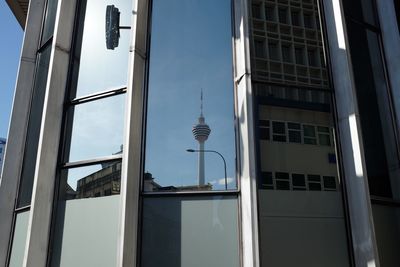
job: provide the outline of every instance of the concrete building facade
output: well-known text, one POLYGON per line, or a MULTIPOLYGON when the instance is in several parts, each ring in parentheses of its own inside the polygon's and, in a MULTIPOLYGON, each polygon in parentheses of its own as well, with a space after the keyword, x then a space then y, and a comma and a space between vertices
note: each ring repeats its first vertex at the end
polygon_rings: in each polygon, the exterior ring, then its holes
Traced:
POLYGON ((352 0, 56 0, 9 1, 9 5, 25 32, 6 152, 0 185, 0 267, 72 266, 144 266, 183 266, 269 267, 314 266, 400 267, 400 11, 399 1, 352 0), (201 89, 202 98, 199 125, 192 126, 198 115, 198 96, 201 89))

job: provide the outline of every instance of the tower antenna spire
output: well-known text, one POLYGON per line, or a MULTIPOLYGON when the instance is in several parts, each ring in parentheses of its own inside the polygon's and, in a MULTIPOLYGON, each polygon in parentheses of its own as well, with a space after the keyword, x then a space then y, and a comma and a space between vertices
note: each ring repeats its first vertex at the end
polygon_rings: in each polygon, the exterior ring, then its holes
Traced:
POLYGON ((200 101, 201 99, 200 108, 201 112, 200 116, 203 117, 203 90, 201 87, 201 92, 200 101))

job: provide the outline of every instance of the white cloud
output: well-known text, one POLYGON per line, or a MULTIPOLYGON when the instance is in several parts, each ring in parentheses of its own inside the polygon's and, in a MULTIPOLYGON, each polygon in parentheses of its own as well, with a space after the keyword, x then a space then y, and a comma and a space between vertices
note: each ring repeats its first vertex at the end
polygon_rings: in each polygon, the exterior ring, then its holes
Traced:
MULTIPOLYGON (((210 181, 209 183, 213 185, 217 185, 215 184, 221 185, 225 185, 225 179, 226 178, 220 178, 222 179, 214 180, 210 181)), ((230 184, 234 182, 235 180, 234 178, 228 177, 226 180, 227 180, 227 184, 230 184)))

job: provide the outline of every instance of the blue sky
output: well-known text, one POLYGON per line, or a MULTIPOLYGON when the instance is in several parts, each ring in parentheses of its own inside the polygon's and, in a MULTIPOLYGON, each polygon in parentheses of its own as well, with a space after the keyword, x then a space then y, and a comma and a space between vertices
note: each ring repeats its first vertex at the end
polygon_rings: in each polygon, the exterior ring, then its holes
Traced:
POLYGON ((23 32, 21 28, 5 1, 0 1, 0 32, 1 36, 0 49, 0 59, 1 57, 0 66, 0 137, 6 137, 8 131, 9 121, 15 86, 16 77, 17 73, 22 42, 23 32))

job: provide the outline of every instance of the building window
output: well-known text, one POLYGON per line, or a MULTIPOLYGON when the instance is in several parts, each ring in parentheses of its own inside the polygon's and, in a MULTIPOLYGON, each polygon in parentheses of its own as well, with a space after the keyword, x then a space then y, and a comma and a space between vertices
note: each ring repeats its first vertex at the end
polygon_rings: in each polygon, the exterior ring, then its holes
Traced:
POLYGON ((259 19, 263 18, 261 16, 261 10, 260 6, 262 5, 253 3, 252 6, 252 17, 255 18, 259 19))
POLYGON ((266 6, 265 9, 266 20, 269 21, 274 21, 276 20, 275 15, 275 8, 272 6, 266 6))
POLYGON ((277 172, 275 173, 275 177, 276 189, 279 190, 290 190, 290 184, 289 177, 289 173, 281 172, 277 172))
POLYGON ((313 17, 313 15, 312 14, 304 13, 303 15, 304 25, 306 28, 310 28, 310 29, 314 28, 313 17))
POLYGON ((328 127, 318 126, 317 127, 318 134, 319 144, 325 146, 329 146, 331 145, 330 134, 330 129, 328 127))
POLYGON ((300 65, 304 65, 304 49, 300 47, 296 47, 295 50, 295 55, 296 63, 300 65))
POLYGON ((273 141, 284 142, 286 142, 286 129, 285 124, 284 122, 272 121, 272 131, 273 141))
POLYGON ((282 58, 284 62, 292 62, 291 48, 290 45, 282 45, 282 58))
POLYGON ((291 14, 292 25, 296 26, 300 26, 300 12, 298 11, 292 11, 291 14))
POLYGON ((270 121, 268 120, 259 120, 259 135, 261 140, 270 140, 270 121))
POLYGON ((310 191, 320 191, 322 190, 321 183, 321 176, 319 175, 307 175, 308 187, 310 191))
POLYGON ((311 125, 303 125, 303 136, 304 144, 310 144, 315 145, 317 144, 317 140, 315 126, 311 125))
POLYGON ((268 44, 269 58, 272 60, 279 60, 280 57, 279 56, 278 44, 275 42, 269 42, 268 44))
POLYGON ((287 8, 279 8, 278 12, 279 18, 279 22, 283 24, 288 24, 287 12, 288 14, 287 8))
POLYGON ((325 191, 335 191, 337 190, 336 185, 336 178, 333 176, 323 176, 323 186, 325 191))
POLYGON ((288 130, 289 142, 294 143, 301 143, 301 125, 298 123, 294 123, 288 122, 288 130))
POLYGON ((259 188, 262 189, 274 189, 273 181, 272 172, 262 172, 261 175, 261 181, 259 183, 259 188))
POLYGON ((255 52, 256 57, 265 58, 265 48, 264 41, 260 40, 257 40, 254 42, 255 52))
POLYGON ((303 191, 306 190, 305 175, 303 174, 299 174, 293 173, 292 176, 292 182, 293 190, 299 190, 303 191))
POLYGON ((308 52, 308 60, 309 66, 316 67, 318 66, 318 61, 316 51, 313 49, 308 49, 307 54, 308 52))

